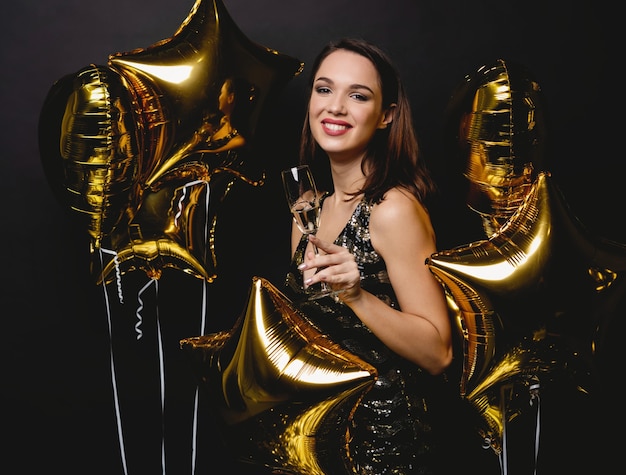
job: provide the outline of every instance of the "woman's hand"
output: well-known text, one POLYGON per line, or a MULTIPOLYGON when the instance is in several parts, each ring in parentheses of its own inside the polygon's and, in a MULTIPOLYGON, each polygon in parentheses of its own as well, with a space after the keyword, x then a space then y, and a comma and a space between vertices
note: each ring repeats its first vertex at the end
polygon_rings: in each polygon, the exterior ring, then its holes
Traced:
POLYGON ((317 273, 313 274, 304 281, 305 286, 309 286, 319 282, 323 281, 329 284, 333 290, 342 291, 336 296, 345 303, 356 300, 361 293, 360 280, 360 273, 354 257, 346 248, 320 239, 313 235, 309 235, 308 239, 310 243, 317 247, 320 253, 316 255, 312 250, 307 252, 303 263, 298 268, 303 272, 310 269, 320 269, 317 273))

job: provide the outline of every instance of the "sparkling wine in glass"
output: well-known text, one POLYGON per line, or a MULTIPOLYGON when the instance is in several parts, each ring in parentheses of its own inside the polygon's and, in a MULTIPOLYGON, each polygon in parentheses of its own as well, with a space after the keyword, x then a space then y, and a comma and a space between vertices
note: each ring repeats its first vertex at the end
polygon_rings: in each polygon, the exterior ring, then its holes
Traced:
MULTIPOLYGON (((312 173, 308 165, 300 165, 288 169, 281 172, 284 187, 288 205, 294 221, 301 232, 306 235, 312 234, 316 234, 319 225, 321 209, 320 199, 312 173)), ((321 282, 321 290, 312 291, 308 299, 315 299, 335 294, 327 283, 321 282)), ((318 253, 317 247, 313 245, 314 253, 318 253)))

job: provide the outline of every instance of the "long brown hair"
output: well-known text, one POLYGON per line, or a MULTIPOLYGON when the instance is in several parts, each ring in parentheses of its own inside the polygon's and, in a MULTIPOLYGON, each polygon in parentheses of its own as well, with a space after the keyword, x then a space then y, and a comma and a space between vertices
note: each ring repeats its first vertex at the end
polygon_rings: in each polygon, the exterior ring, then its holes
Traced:
MULTIPOLYGON (((387 128, 377 130, 369 145, 364 159, 361 165, 363 171, 368 170, 363 188, 354 194, 363 193, 366 199, 376 203, 381 201, 388 190, 396 186, 403 187, 413 194, 419 201, 424 202, 429 194, 435 190, 433 182, 424 164, 419 158, 418 143, 412 120, 410 104, 396 68, 385 52, 378 47, 362 39, 352 38, 345 38, 327 44, 313 62, 309 83, 309 98, 312 91, 316 74, 323 60, 334 51, 341 50, 351 51, 368 59, 373 63, 379 75, 384 109, 395 103, 394 118, 387 128)), ((303 125, 300 146, 300 162, 311 166, 315 174, 321 178, 320 188, 332 192, 332 183, 328 176, 328 157, 320 148, 312 136, 307 112, 303 125)))
POLYGON ((240 135, 248 139, 251 137, 250 126, 250 115, 255 105, 258 92, 257 87, 241 77, 227 77, 224 81, 228 94, 233 93, 235 97, 235 101, 233 109, 231 113, 230 121, 233 128, 237 129, 240 135))

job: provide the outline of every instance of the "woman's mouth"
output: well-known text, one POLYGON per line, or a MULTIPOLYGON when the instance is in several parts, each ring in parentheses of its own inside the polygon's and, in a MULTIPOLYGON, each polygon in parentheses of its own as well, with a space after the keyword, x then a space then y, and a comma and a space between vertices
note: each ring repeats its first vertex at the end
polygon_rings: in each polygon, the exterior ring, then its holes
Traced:
POLYGON ((322 126, 325 132, 330 135, 340 135, 348 131, 352 127, 346 123, 341 123, 325 121, 322 121, 322 126))

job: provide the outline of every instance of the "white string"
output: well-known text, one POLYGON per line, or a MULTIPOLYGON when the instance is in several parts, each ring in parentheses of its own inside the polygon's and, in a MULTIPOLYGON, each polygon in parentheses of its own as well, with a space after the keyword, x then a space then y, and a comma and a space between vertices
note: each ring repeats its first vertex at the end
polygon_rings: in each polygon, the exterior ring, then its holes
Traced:
MULTIPOLYGON (((104 297, 107 314, 110 348, 110 363, 118 436, 124 474, 128 474, 119 403, 119 396, 116 381, 115 365, 113 356, 111 311, 105 281, 103 280, 104 297)), ((158 309, 158 303, 155 308, 158 339, 162 427, 161 457, 162 467, 162 473, 166 475, 165 424, 165 376, 163 342, 158 309)), ((158 302, 158 279, 152 279, 138 292, 137 299, 139 304, 136 311, 137 321, 135 328, 138 340, 144 336, 141 328, 143 321, 142 312, 145 307, 141 295, 153 282, 155 286, 156 301, 158 302)), ((192 435, 192 475, 195 473, 197 458, 197 440, 198 418, 199 390, 197 386, 195 390, 192 435)), ((123 305, 123 295, 120 270, 117 253, 112 250, 100 248, 100 258, 101 268, 104 268, 102 252, 113 255, 116 274, 116 286, 119 302, 123 305)), ((179 201, 179 211, 176 215, 176 222, 180 216, 181 204, 186 195, 186 188, 198 183, 204 183, 207 188, 205 203, 206 216, 208 217, 210 196, 209 183, 203 180, 199 180, 185 184, 182 197, 179 201)), ((204 335, 206 331, 207 293, 207 282, 203 280, 200 334, 204 335)), ((205 243, 209 243, 208 224, 205 228, 205 243)))
MULTIPOLYGON (((100 249, 100 258, 101 268, 104 269, 103 265, 102 252, 113 255, 113 259, 115 264, 116 281, 116 285, 118 296, 119 303, 123 305, 123 295, 121 281, 121 272, 118 257, 117 251, 101 248, 100 249)), ((104 275, 103 277, 103 288, 104 286, 104 275)))
POLYGON ((134 327, 137 334, 136 340, 142 339, 143 333, 141 327, 143 323, 143 318, 141 314, 144 308, 143 301, 141 297, 143 293, 152 283, 152 281, 147 282, 139 292, 137 296, 137 301, 138 299, 139 304, 136 311, 137 322, 134 327))
MULTIPOLYGON (((116 421, 121 458, 124 474, 128 474, 126 459, 124 439, 121 424, 121 419, 119 403, 119 399, 116 381, 115 362, 114 364, 112 337, 112 331, 111 312, 106 285, 104 279, 102 286, 104 295, 105 305, 107 316, 107 323, 109 335, 110 363, 110 367, 114 402, 116 417, 116 421)), ((101 268, 103 268, 103 260, 102 251, 107 252, 114 252, 101 249, 99 253, 101 268)), ((123 298, 121 292, 121 285, 118 285, 118 296, 122 304, 123 298)), ((117 258, 117 254, 115 253, 115 258, 117 258)), ((117 260, 116 262, 116 269, 117 267, 117 260)))
MULTIPOLYGON (((536 401, 537 406, 535 432, 534 457, 533 475, 537 475, 538 459, 540 440, 540 403, 539 390, 540 386, 539 382, 531 384, 529 387, 530 397, 529 403, 532 407, 536 401)), ((504 393, 505 389, 510 389, 510 386, 505 386, 501 388, 501 393, 500 408, 502 416, 502 448, 499 459, 500 460, 501 474, 506 475, 508 470, 507 451, 507 439, 506 422, 507 420, 505 398, 504 393)))
MULTIPOLYGON (((194 399, 192 430, 192 463, 191 474, 195 475, 197 459, 198 414, 199 406, 199 390, 198 385, 196 385, 194 399)), ((206 331, 207 296, 208 290, 208 283, 203 278, 202 287, 202 301, 201 314, 200 335, 204 335, 206 331)), ((205 216, 209 217, 210 189, 209 182, 204 182, 206 186, 205 207, 205 216)), ((206 245, 209 244, 209 228, 210 224, 207 219, 204 232, 205 246, 205 262, 206 260, 206 245)))
POLYGON ((506 405, 504 401, 504 388, 502 388, 501 393, 501 400, 500 402, 502 418, 502 448, 501 452, 502 462, 502 474, 506 475, 508 470, 507 451, 507 437, 506 422, 507 418, 506 411, 506 405))
MULTIPOLYGON (((162 335, 161 330, 158 303, 157 304, 155 308, 158 341, 159 361, 160 384, 161 400, 162 430, 162 442, 161 446, 162 456, 162 466, 163 474, 165 475, 166 471, 165 432, 165 415, 164 411, 165 405, 165 376, 164 359, 162 335)), ((156 301, 158 302, 158 280, 156 279, 151 279, 155 286, 155 293, 156 301)))
POLYGON ((536 420, 535 432, 534 461, 534 475, 537 475, 537 463, 539 451, 540 441, 540 398, 539 393, 540 383, 532 384, 529 389, 531 394, 530 405, 532 406, 535 401, 537 405, 536 420))
POLYGON ((506 410, 507 406, 506 401, 505 392, 507 390, 511 391, 512 385, 508 384, 501 387, 500 394, 500 411, 502 415, 502 447, 500 457, 501 471, 502 475, 506 475, 508 471, 507 448, 507 417, 506 410))

